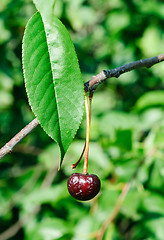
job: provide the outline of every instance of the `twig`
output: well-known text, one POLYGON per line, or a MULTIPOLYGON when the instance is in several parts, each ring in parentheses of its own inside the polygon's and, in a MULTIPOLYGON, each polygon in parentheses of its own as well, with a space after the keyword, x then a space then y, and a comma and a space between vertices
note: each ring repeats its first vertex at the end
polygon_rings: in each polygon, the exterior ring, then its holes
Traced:
POLYGON ((95 76, 92 77, 92 79, 84 84, 85 91, 94 90, 104 81, 109 78, 114 77, 118 78, 121 74, 125 73, 138 68, 145 67, 149 68, 158 63, 164 61, 164 54, 160 54, 160 55, 154 57, 141 60, 136 61, 113 69, 105 70, 104 70, 95 76))
POLYGON ((29 155, 37 156, 41 154, 42 151, 43 150, 37 147, 23 144, 20 144, 16 146, 13 151, 16 152, 17 152, 29 155))
POLYGON ((6 154, 11 153, 16 144, 17 144, 26 136, 36 127, 39 123, 36 117, 34 120, 33 120, 24 128, 16 135, 7 143, 0 149, 0 159, 4 157, 6 154))
POLYGON ((54 178, 57 171, 58 171, 58 167, 56 166, 50 170, 45 177, 43 182, 42 183, 41 187, 42 189, 47 188, 52 184, 54 178))
POLYGON ((111 215, 109 217, 103 224, 99 231, 98 232, 96 239, 97 240, 102 240, 104 233, 109 224, 114 221, 116 217, 119 212, 123 202, 124 202, 124 200, 127 194, 128 193, 131 186, 131 182, 129 182, 125 184, 120 195, 119 196, 119 197, 113 210, 111 215))
POLYGON ((140 161, 138 166, 134 173, 130 179, 124 186, 118 198, 111 214, 108 219, 104 222, 96 235, 96 240, 102 240, 103 238, 104 233, 106 229, 109 225, 109 224, 113 222, 117 216, 126 197, 132 185, 133 181, 136 177, 138 173, 140 168, 143 164, 144 163, 146 158, 149 157, 150 157, 156 152, 156 148, 152 148, 154 149, 150 149, 146 154, 145 158, 144 158, 140 161))
POLYGON ((0 235, 0 240, 6 240, 12 237, 13 236, 21 229, 23 222, 19 220, 20 221, 18 221, 13 225, 1 234, 0 235))
POLYGON ((16 193, 7 201, 6 201, 5 205, 0 208, 0 215, 5 214, 11 210, 16 203, 18 199, 19 199, 24 195, 22 194, 27 194, 27 193, 31 188, 31 186, 34 186, 43 172, 43 167, 42 165, 38 165, 35 170, 33 174, 30 178, 16 193))
MULTIPOLYGON (((160 55, 154 57, 136 61, 113 69, 108 70, 104 70, 95 76, 92 77, 90 81, 89 81, 84 84, 84 88, 86 92, 90 91, 94 91, 99 85, 107 79, 112 77, 116 77, 117 78, 122 74, 124 73, 138 68, 145 67, 149 68, 154 65, 160 62, 164 61, 164 54, 160 54, 160 55)), ((5 145, 0 150, 0 159, 12 151, 16 144, 18 143, 36 127, 39 123, 36 117, 32 122, 31 122, 16 135, 5 145)))
MULTIPOLYGON (((18 233, 18 232, 26 223, 30 221, 30 218, 34 217, 40 210, 40 206, 35 206, 31 215, 26 215, 20 219, 14 224, 2 233, 0 235, 0 240, 7 240, 9 239, 18 233)), ((58 170, 57 166, 56 166, 48 172, 45 177, 42 183, 41 188, 42 189, 44 189, 50 187, 52 183, 56 173, 58 170)))
POLYGON ((40 206, 36 206, 33 210, 32 214, 30 215, 26 215, 20 219, 10 227, 2 233, 0 235, 0 240, 7 240, 16 235, 21 228, 27 223, 30 221, 30 217, 31 218, 36 214, 39 212, 40 208, 40 206))

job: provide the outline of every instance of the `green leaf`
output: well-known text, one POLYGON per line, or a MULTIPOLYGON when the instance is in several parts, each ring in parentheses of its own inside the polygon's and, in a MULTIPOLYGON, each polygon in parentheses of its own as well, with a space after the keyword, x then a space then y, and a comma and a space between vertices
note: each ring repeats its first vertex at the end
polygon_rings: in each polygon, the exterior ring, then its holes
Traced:
POLYGON ((61 163, 64 156, 75 135, 80 123, 83 113, 84 92, 82 79, 77 58, 73 44, 69 34, 64 26, 55 16, 51 15, 51 19, 44 19, 45 23, 39 11, 30 19, 26 27, 23 42, 23 64, 26 88, 30 105, 33 111, 46 133, 58 143, 61 151, 61 163))
POLYGON ((63 180, 60 184, 56 185, 53 187, 45 188, 41 190, 39 189, 41 188, 37 187, 31 192, 25 194, 25 195, 18 199, 17 203, 19 203, 22 205, 22 209, 24 206, 25 211, 30 211, 27 209, 32 209, 32 207, 38 204, 42 204, 51 203, 56 204, 62 200, 67 198, 69 194, 66 187, 66 182, 64 181, 63 180))
POLYGON ((157 91, 153 91, 146 93, 140 97, 136 103, 135 108, 137 111, 141 111, 147 108, 157 106, 163 106, 164 104, 164 91, 162 90, 155 90, 157 91))
POLYGON ((46 217, 41 222, 36 225, 34 225, 30 228, 32 229, 27 230, 27 239, 31 239, 31 237, 32 235, 34 239, 41 240, 45 240, 66 239, 70 239, 72 234, 72 225, 64 220, 53 217, 54 218, 46 217))
MULTIPOLYGON (((154 157, 154 161, 152 165, 151 166, 151 174, 149 176, 149 181, 148 185, 150 189, 153 189, 157 191, 161 191, 162 193, 164 192, 163 188, 164 180, 164 166, 163 155, 161 155, 162 159, 157 158, 159 157, 154 157)), ((163 213, 164 215, 164 212, 163 213)))
POLYGON ((111 111, 113 110, 109 111, 101 117, 99 119, 99 128, 102 133, 106 135, 109 134, 110 134, 116 129, 123 129, 121 130, 128 129, 137 129, 135 128, 139 127, 139 121, 137 117, 137 116, 132 114, 119 111, 111 111))
POLYGON ((133 188, 127 195, 123 203, 121 210, 120 210, 122 214, 123 214, 127 217, 135 220, 136 221, 140 219, 140 215, 141 215, 138 211, 138 209, 140 205, 141 199, 143 198, 143 194, 137 191, 133 191, 135 190, 133 188))
POLYGON ((50 0, 46 2, 45 0, 33 0, 34 3, 36 7, 39 11, 41 14, 44 24, 46 25, 46 21, 47 22, 53 21, 54 14, 53 11, 54 13, 54 8, 56 0, 50 0))
POLYGON ((127 151, 131 151, 132 149, 132 130, 130 129, 117 129, 116 132, 116 140, 115 144, 120 147, 120 148, 125 150, 127 151))
POLYGON ((142 206, 142 210, 144 210, 144 214, 141 223, 142 227, 144 227, 148 230, 156 237, 155 239, 163 240, 164 230, 163 226, 164 224, 164 202, 163 195, 151 192, 147 192, 147 194, 143 199, 142 206))

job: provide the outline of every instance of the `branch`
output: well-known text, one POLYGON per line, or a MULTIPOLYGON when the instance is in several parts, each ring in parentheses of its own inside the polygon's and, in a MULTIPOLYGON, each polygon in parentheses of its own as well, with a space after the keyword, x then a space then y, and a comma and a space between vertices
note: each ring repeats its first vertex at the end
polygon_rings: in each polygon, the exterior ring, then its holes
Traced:
MULTIPOLYGON (((38 206, 34 206, 33 212, 29 215, 26 215, 22 217, 15 223, 6 230, 4 232, 0 233, 0 240, 7 240, 16 235, 21 228, 30 221, 31 217, 32 218, 40 211, 41 207, 39 204, 38 206)), ((41 190, 50 187, 52 183, 56 173, 58 171, 58 167, 56 166, 54 166, 46 175, 44 179, 40 188, 41 190)))
POLYGON ((7 143, 0 149, 0 159, 2 158, 9 153, 11 153, 16 144, 17 144, 26 136, 36 127, 39 123, 36 117, 33 121, 32 121, 24 128, 16 135, 7 143))
POLYGON ((84 87, 86 91, 92 90, 96 90, 97 87, 103 82, 107 79, 112 77, 116 77, 117 78, 122 74, 138 68, 145 67, 149 68, 158 63, 164 61, 164 54, 160 54, 160 55, 154 57, 141 60, 140 60, 127 64, 121 66, 113 69, 105 70, 104 70, 97 75, 92 77, 92 79, 84 84, 84 87))
POLYGON ((119 196, 119 197, 113 210, 111 215, 109 217, 103 224, 99 231, 98 232, 96 239, 97 240, 102 240, 103 238, 104 233, 106 229, 109 225, 110 223, 114 221, 118 214, 125 199, 125 198, 127 195, 129 191, 131 186, 131 182, 127 182, 124 186, 120 195, 119 196))
POLYGON ((10 238, 16 234, 21 228, 23 224, 22 221, 18 221, 8 229, 1 234, 0 235, 0 240, 6 240, 10 238))
MULTIPOLYGON (((136 61, 119 67, 117 68, 106 70, 104 70, 95 76, 92 77, 90 81, 89 81, 84 84, 84 88, 86 92, 94 90, 103 82, 107 79, 112 77, 116 77, 117 78, 122 74, 124 73, 138 68, 145 67, 149 68, 154 65, 160 62, 164 61, 164 54, 162 54, 154 57, 136 61)), ((16 135, 5 145, 0 150, 0 159, 12 151, 16 144, 18 143, 34 129, 39 123, 36 117, 32 122, 31 122, 16 135)))
POLYGON ((34 206, 33 213, 32 211, 31 215, 26 215, 19 220, 6 230, 4 232, 0 233, 0 240, 7 240, 14 236, 19 232, 17 231, 20 231, 22 227, 30 221, 32 217, 33 217, 39 212, 40 208, 40 206, 36 206, 35 208, 34 206))
MULTIPOLYGON (((13 209, 13 208, 17 203, 18 199, 21 199, 23 195, 28 194, 31 189, 31 186, 34 186, 38 181, 40 177, 43 173, 44 168, 43 166, 39 164, 35 169, 34 173, 32 175, 22 187, 15 193, 12 196, 9 200, 4 203, 6 204, 1 207, 0 208, 0 215, 2 216, 6 214, 13 209)), ((1 240, 1 237, 0 239, 1 240)))
POLYGON ((154 149, 150 149, 146 154, 145 158, 142 159, 139 163, 136 170, 135 171, 130 180, 126 183, 125 184, 118 198, 111 214, 102 225, 97 234, 96 235, 96 240, 102 240, 104 235, 105 231, 111 222, 112 223, 114 221, 120 211, 120 210, 125 199, 132 185, 133 181, 136 177, 141 167, 144 163, 146 159, 152 156, 156 152, 156 148, 152 148, 154 149))

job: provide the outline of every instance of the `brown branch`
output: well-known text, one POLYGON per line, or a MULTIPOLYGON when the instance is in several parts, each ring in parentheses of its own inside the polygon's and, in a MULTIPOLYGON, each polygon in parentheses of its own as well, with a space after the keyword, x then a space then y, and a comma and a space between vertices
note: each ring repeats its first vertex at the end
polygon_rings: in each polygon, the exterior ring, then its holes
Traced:
POLYGON ((16 135, 7 143, 0 149, 0 159, 2 158, 9 153, 11 153, 16 144, 17 144, 26 136, 36 127, 39 123, 36 117, 34 120, 33 120, 24 128, 16 135))
POLYGON ((142 166, 146 159, 147 158, 151 157, 157 151, 156 148, 152 148, 154 149, 150 149, 146 154, 145 158, 142 159, 139 163, 137 167, 137 168, 132 176, 128 182, 126 183, 125 184, 118 198, 111 214, 102 225, 97 234, 96 235, 96 240, 102 240, 105 231, 111 222, 112 223, 114 221, 120 211, 120 210, 125 199, 132 185, 133 181, 136 177, 139 171, 141 166, 142 166))
POLYGON ((164 61, 164 54, 160 54, 160 55, 154 57, 141 60, 136 61, 113 69, 105 70, 104 70, 95 76, 92 77, 92 79, 84 84, 85 91, 94 90, 103 82, 107 79, 112 77, 116 77, 117 78, 122 74, 138 68, 145 67, 149 68, 158 63, 164 61))
POLYGON ((20 221, 18 221, 8 229, 1 234, 0 235, 0 240, 6 240, 10 238, 16 234, 21 228, 22 226, 22 222, 20 221))
POLYGON ((6 230, 2 233, 0 235, 0 240, 7 240, 16 235, 21 228, 30 221, 30 220, 33 216, 39 212, 40 208, 40 206, 36 206, 31 214, 32 215, 27 215, 23 217, 19 220, 6 230))
POLYGON ((41 165, 37 165, 37 166, 33 174, 27 182, 15 193, 13 195, 9 200, 4 203, 6 204, 1 207, 3 208, 0 208, 0 214, 1 216, 6 214, 13 209, 13 208, 16 204, 18 200, 19 199, 25 194, 26 194, 31 190, 31 186, 34 186, 40 177, 43 172, 44 167, 41 165))
POLYGON ((104 233, 109 224, 114 221, 118 214, 124 201, 126 196, 129 191, 131 186, 131 182, 129 182, 125 184, 120 195, 119 196, 119 197, 111 214, 108 219, 104 222, 102 226, 98 232, 96 239, 97 240, 102 240, 103 238, 104 233))
MULTIPOLYGON (((0 233, 0 240, 5 240, 9 239, 17 234, 20 229, 27 223, 31 220, 30 219, 34 217, 40 210, 40 206, 34 206, 33 213, 32 211, 31 215, 26 215, 19 219, 19 220, 6 230, 4 232, 0 233)), ((50 170, 46 175, 42 183, 40 188, 41 190, 46 188, 50 187, 52 183, 56 173, 58 170, 57 166, 56 166, 50 170)))
POLYGON ((18 145, 14 148, 13 152, 17 152, 29 155, 36 156, 40 155, 41 154, 43 150, 37 147, 24 144, 20 144, 18 145))
MULTIPOLYGON (((90 81, 89 81, 84 84, 84 88, 86 92, 89 91, 93 91, 103 82, 107 79, 112 77, 116 77, 117 78, 122 74, 129 71, 139 68, 143 67, 147 67, 148 68, 160 62, 164 61, 164 54, 162 54, 154 57, 136 61, 113 69, 108 70, 104 70, 95 76, 92 77, 90 81)), ((0 159, 12 151, 16 144, 18 143, 36 127, 39 123, 36 117, 32 122, 31 122, 24 128, 15 136, 5 145, 0 150, 0 159)))

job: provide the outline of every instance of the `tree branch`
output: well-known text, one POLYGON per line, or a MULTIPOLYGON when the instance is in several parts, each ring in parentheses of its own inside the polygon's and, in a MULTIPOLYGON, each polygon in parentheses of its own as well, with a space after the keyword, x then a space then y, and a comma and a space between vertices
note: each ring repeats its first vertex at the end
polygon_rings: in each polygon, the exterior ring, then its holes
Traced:
POLYGON ((102 240, 103 238, 104 233, 106 229, 109 225, 110 223, 114 221, 118 214, 125 199, 125 198, 127 195, 129 191, 131 186, 131 182, 127 182, 124 186, 120 195, 119 196, 119 197, 113 210, 111 215, 109 217, 103 224, 99 231, 98 232, 96 239, 97 240, 102 240))
POLYGON ((36 127, 39 123, 36 117, 34 120, 33 120, 24 128, 17 134, 7 143, 0 149, 0 159, 2 158, 9 153, 11 153, 16 144, 17 144, 26 136, 36 127))
MULTIPOLYGON (((29 215, 26 215, 22 217, 15 223, 6 230, 4 232, 0 233, 0 240, 7 240, 16 235, 21 228, 30 221, 31 217, 32 218, 40 211, 41 207, 39 204, 38 206, 34 206, 33 212, 29 215)), ((42 183, 40 188, 41 190, 50 187, 52 183, 56 173, 58 171, 58 167, 55 165, 52 169, 48 171, 42 183)))
POLYGON ((118 214, 119 213, 123 203, 132 185, 133 181, 134 180, 135 180, 138 173, 141 167, 144 163, 146 159, 154 155, 157 150, 155 149, 157 148, 152 148, 154 149, 150 149, 146 154, 145 158, 142 159, 139 163, 137 167, 137 168, 129 181, 124 185, 120 194, 118 198, 111 214, 102 225, 97 234, 96 235, 96 240, 102 240, 104 235, 105 231, 109 225, 110 224, 115 220, 118 214))
POLYGON ((16 234, 21 228, 23 224, 22 221, 18 221, 14 224, 8 229, 1 234, 0 235, 0 240, 6 240, 10 238, 16 234))
POLYGON ((164 54, 160 54, 160 55, 154 57, 141 60, 136 61, 128 64, 126 64, 116 68, 107 70, 104 70, 95 76, 92 77, 92 79, 84 84, 84 87, 86 91, 92 90, 96 90, 97 87, 103 82, 107 79, 112 77, 116 77, 117 78, 122 74, 138 68, 145 67, 149 68, 158 63, 164 61, 164 54))
MULTIPOLYGON (((136 61, 128 64, 126 64, 117 68, 106 70, 104 70, 98 74, 92 77, 90 81, 89 81, 84 84, 84 88, 86 92, 93 90, 97 90, 95 89, 103 82, 107 79, 112 77, 116 77, 117 78, 122 74, 138 68, 145 67, 149 68, 154 65, 160 62, 164 61, 164 54, 160 54, 160 55, 154 57, 136 61)), ((33 121, 32 121, 16 135, 6 144, 0 150, 0 159, 12 151, 16 144, 18 143, 26 136, 38 125, 39 125, 39 122, 36 117, 33 121)))

